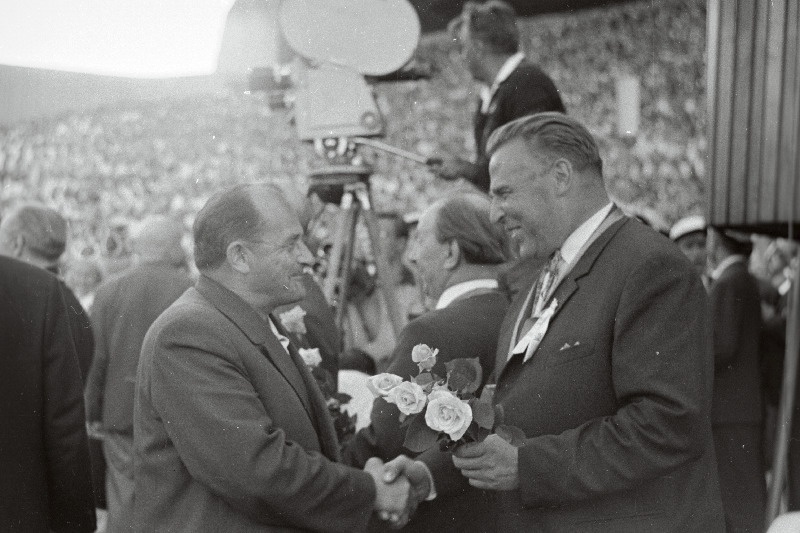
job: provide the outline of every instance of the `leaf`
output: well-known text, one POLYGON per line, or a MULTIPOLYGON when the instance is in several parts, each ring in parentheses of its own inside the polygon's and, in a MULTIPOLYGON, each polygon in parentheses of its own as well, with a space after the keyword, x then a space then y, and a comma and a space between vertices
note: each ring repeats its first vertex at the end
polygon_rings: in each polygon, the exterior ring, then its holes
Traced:
POLYGON ((434 378, 432 374, 428 372, 423 372, 425 373, 421 373, 413 379, 414 382, 424 388, 425 386, 434 382, 434 378))
POLYGON ((453 390, 465 393, 474 393, 480 386, 482 379, 482 370, 478 358, 458 358, 444 363, 447 370, 447 378, 449 387, 453 390))
POLYGON ((470 405, 472 410, 473 420, 479 427, 491 430, 494 426, 495 420, 495 411, 492 405, 481 400, 471 400, 470 405))
POLYGON ((351 399, 352 401, 352 396, 348 394, 340 392, 338 392, 332 396, 339 401, 339 403, 343 405, 348 403, 351 399))
POLYGON ((418 414, 413 417, 414 418, 408 427, 403 445, 407 449, 413 453, 422 453, 436 444, 439 433, 428 427, 422 414, 418 414))
POLYGON ((481 442, 493 432, 489 429, 480 427, 473 421, 469 427, 463 438, 466 442, 481 442))
POLYGON ((488 384, 483 387, 480 397, 480 400, 489 404, 493 404, 493 399, 496 387, 496 384, 488 384))
POLYGON ((524 445, 524 441, 526 437, 524 433, 521 429, 514 426, 506 425, 500 425, 495 429, 495 433, 513 446, 518 448, 524 445))

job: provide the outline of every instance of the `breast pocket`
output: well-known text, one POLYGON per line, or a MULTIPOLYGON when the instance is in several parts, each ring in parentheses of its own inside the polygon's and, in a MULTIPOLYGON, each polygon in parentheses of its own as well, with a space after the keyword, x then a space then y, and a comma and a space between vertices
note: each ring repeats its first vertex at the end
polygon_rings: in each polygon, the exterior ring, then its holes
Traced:
POLYGON ((563 343, 561 347, 550 353, 547 362, 547 366, 558 366, 583 359, 584 358, 590 356, 594 353, 594 347, 592 343, 580 341, 573 343, 563 343))

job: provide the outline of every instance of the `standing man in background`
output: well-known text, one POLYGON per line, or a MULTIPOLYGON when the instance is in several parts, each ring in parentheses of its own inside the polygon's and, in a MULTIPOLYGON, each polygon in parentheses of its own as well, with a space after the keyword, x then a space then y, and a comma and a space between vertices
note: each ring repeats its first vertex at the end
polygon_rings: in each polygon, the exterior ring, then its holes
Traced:
POLYGON ((711 283, 709 292, 715 372, 712 406, 712 425, 726 525, 729 533, 762 531, 765 523, 766 488, 762 446, 763 398, 759 346, 762 320, 758 283, 748 270, 748 262, 752 247, 750 236, 709 228, 709 249, 714 269, 711 273, 711 283))
POLYGON ((106 488, 109 533, 127 530, 133 525, 132 517, 133 493, 133 411, 136 370, 142 343, 147 331, 156 318, 190 286, 191 282, 185 270, 186 258, 181 242, 183 230, 179 222, 161 216, 151 216, 142 221, 132 235, 133 248, 139 262, 129 270, 106 281, 98 289, 93 306, 92 319, 96 335, 96 351, 86 388, 87 419, 91 428, 103 435, 103 446, 107 465, 106 488))
POLYGON ((8 257, 0 257, 0 393, 0 522, 2 532, 51 532, 90 533, 96 528, 82 394, 82 385, 79 367, 60 284, 55 277, 43 270, 8 257))
POLYGON ((470 74, 482 87, 473 123, 476 155, 474 163, 456 156, 432 157, 429 162, 435 174, 445 180, 464 178, 484 192, 489 191, 489 159, 486 153, 486 143, 491 133, 497 128, 517 118, 534 113, 549 111, 565 112, 565 107, 554 83, 549 76, 538 67, 527 60, 520 48, 520 37, 513 8, 501 0, 491 0, 485 3, 467 2, 459 16, 450 23, 449 30, 459 48, 461 57, 470 74))

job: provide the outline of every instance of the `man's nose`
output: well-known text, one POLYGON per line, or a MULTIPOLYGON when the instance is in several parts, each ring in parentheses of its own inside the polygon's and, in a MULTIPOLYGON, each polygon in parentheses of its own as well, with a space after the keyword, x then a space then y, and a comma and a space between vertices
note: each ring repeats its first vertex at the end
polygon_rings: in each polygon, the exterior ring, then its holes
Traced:
POLYGON ((493 198, 490 205, 490 220, 493 224, 501 223, 504 217, 504 213, 502 209, 497 205, 497 201, 493 198))
POLYGON ((297 251, 296 260, 305 266, 309 266, 313 265, 314 261, 314 256, 308 248, 305 243, 299 242, 297 247, 297 251))

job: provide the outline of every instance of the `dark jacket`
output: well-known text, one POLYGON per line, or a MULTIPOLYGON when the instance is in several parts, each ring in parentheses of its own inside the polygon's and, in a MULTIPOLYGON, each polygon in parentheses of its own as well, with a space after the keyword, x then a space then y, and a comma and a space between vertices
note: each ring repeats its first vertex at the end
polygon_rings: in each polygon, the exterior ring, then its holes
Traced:
POLYGON ((479 99, 473 122, 476 151, 476 174, 466 177, 484 192, 489 190, 489 174, 488 170, 489 160, 486 154, 487 141, 493 131, 511 121, 527 115, 548 111, 565 112, 565 107, 553 80, 537 66, 524 60, 498 87, 490 103, 487 114, 482 113, 479 99))
POLYGON ((9 258, 0 257, 0 389, 0 507, 0 530, 5 532, 94 531, 95 520, 82 395, 82 382, 64 298, 58 280, 46 271, 9 258))
POLYGON ((158 262, 139 265, 107 281, 98 288, 92 310, 92 321, 95 333, 95 354, 86 386, 87 419, 91 422, 101 421, 104 430, 132 435, 132 429, 135 379, 141 346, 148 329, 159 315, 184 292, 192 285, 186 273, 166 263, 158 262))

